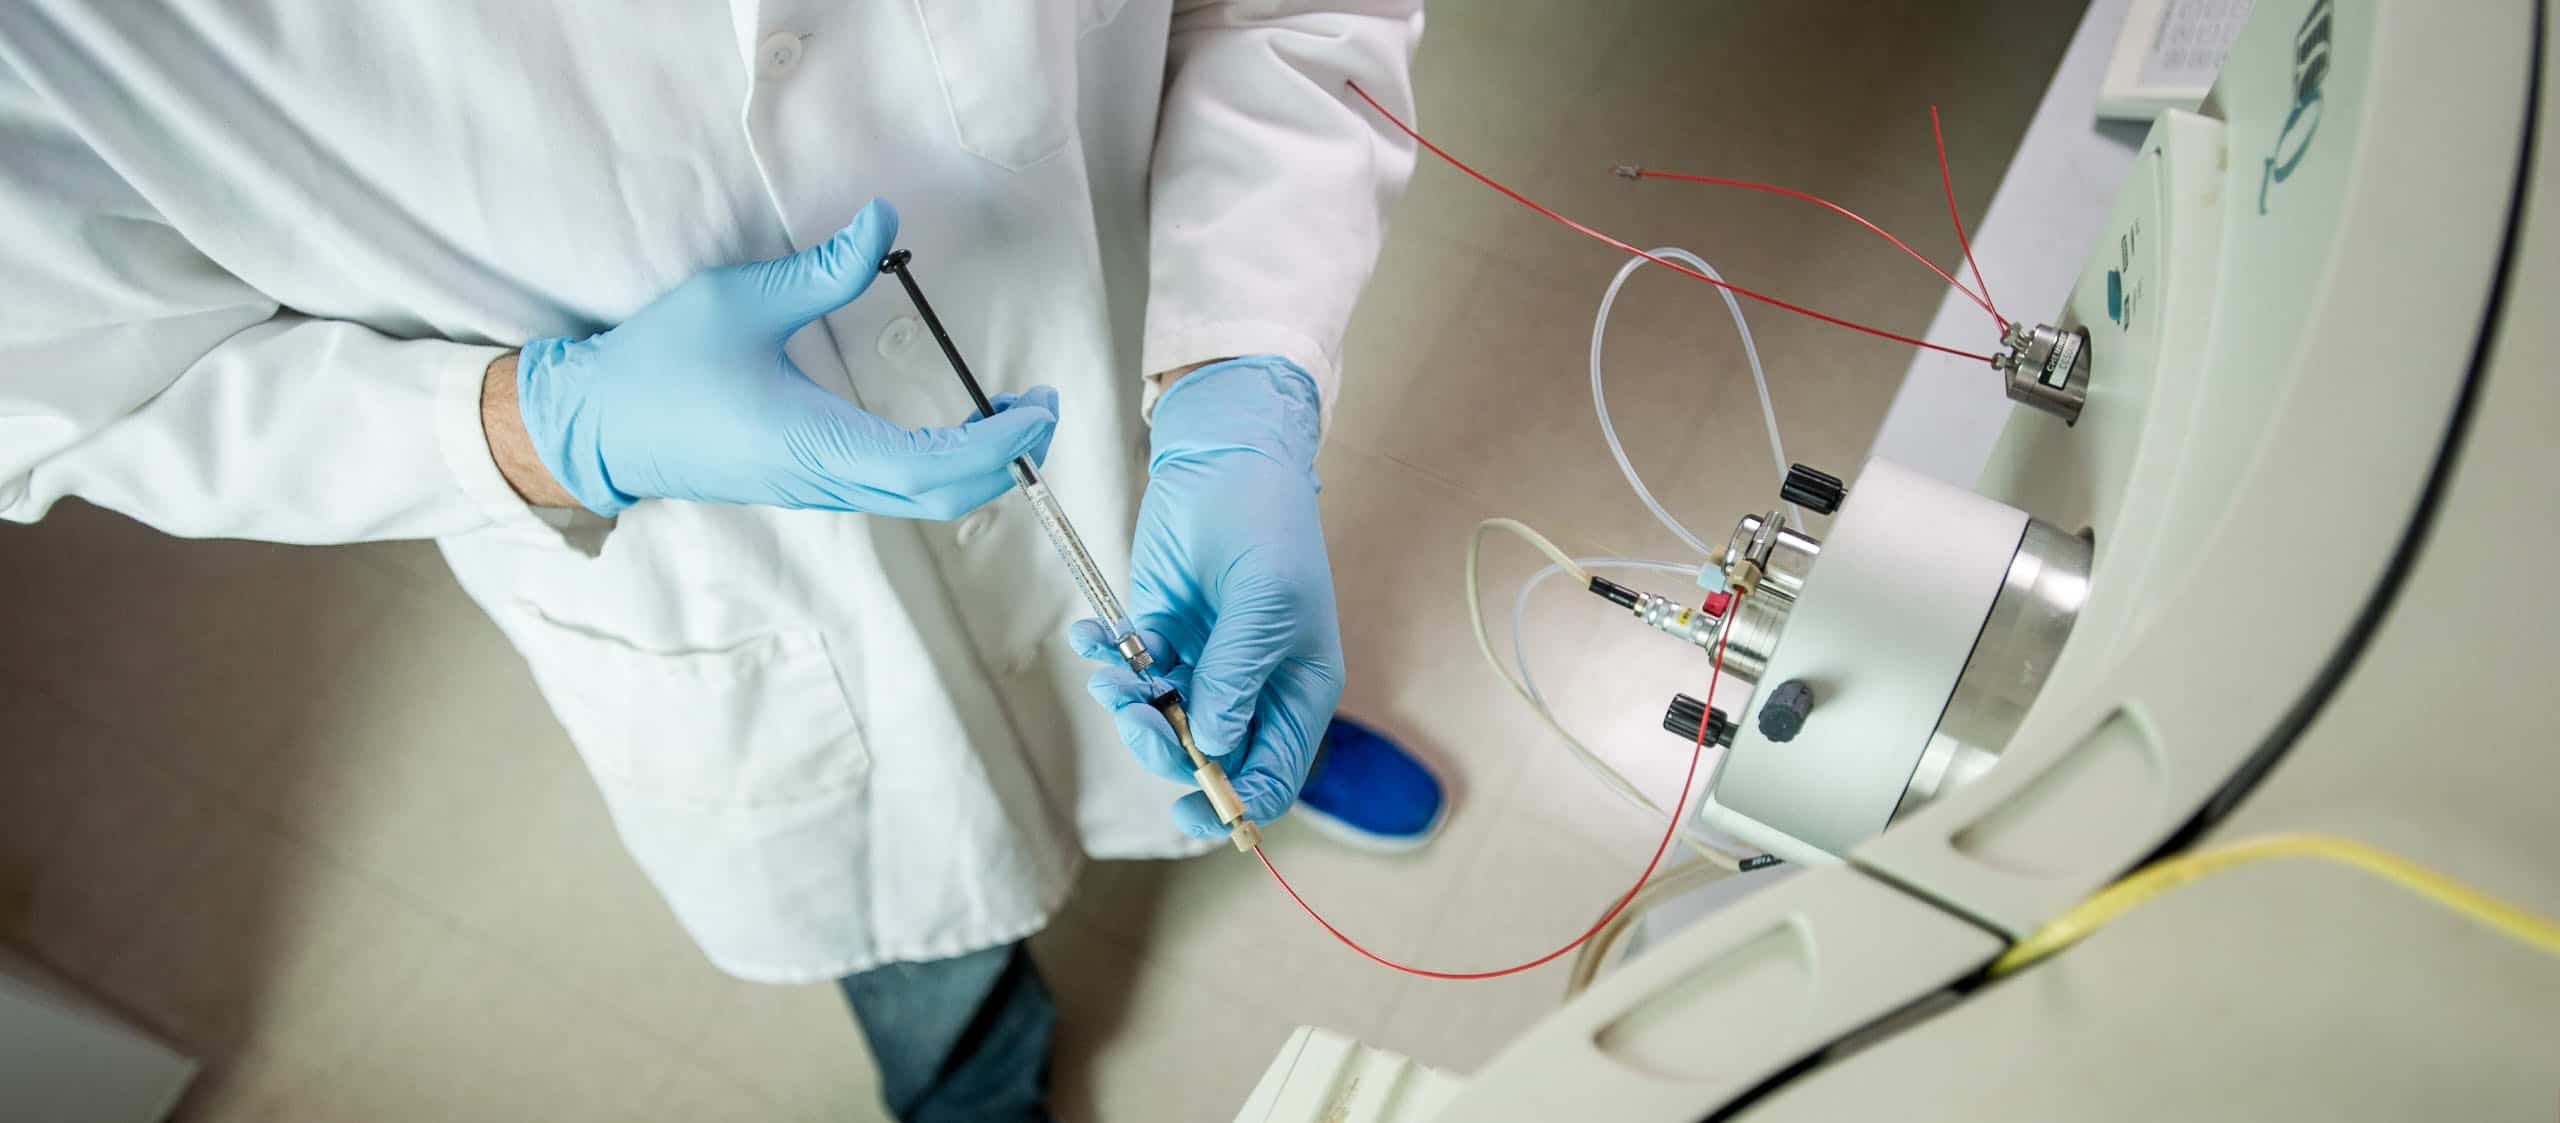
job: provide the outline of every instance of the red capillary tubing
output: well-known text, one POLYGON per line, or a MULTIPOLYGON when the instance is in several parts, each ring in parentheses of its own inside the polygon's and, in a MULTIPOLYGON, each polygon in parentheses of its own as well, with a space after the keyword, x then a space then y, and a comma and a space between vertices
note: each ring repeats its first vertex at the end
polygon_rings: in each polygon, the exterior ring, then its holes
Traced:
POLYGON ((1981 295, 1984 306, 2000 323, 2004 334, 2009 321, 1999 313, 1992 302, 1985 282, 1972 253, 1952 189, 1952 181, 1937 107, 1933 104, 1930 109, 1934 142, 1951 220, 1961 248, 1981 295))
POLYGON ((1773 184, 1736 178, 1683 173, 1640 167, 1612 169, 1631 179, 1664 179, 1741 188, 1782 195, 1822 206, 1862 226, 1901 250, 1994 317, 1997 330, 2005 331, 2007 323, 1985 297, 1966 287, 1949 273, 1899 238, 1859 214, 1831 201, 1809 193, 1773 184))
POLYGON ((1471 972, 1440 971, 1409 966, 1373 952, 1327 921, 1285 878, 1262 849, 1253 851, 1270 874, 1307 915, 1340 942, 1370 960, 1400 972, 1428 978, 1460 981, 1489 980, 1532 970, 1576 950, 1620 914, 1654 873, 1668 848, 1685 811, 1688 792, 1695 781, 1713 711, 1712 704, 1724 657, 1725 637, 1720 635, 1713 657, 1711 675, 1697 737, 1682 788, 1657 847, 1636 881, 1594 924, 1565 944, 1533 959, 1507 967, 1471 972))
POLYGON ((1346 80, 1346 85, 1379 114, 1423 148, 1470 177, 1542 215, 1604 244, 1691 278, 1759 302, 1842 327, 1916 347, 1988 363, 1991 356, 1931 342, 1838 317, 1713 278, 1701 272, 1664 259, 1541 205, 1463 162, 1424 137, 1367 93, 1356 81, 1346 80))

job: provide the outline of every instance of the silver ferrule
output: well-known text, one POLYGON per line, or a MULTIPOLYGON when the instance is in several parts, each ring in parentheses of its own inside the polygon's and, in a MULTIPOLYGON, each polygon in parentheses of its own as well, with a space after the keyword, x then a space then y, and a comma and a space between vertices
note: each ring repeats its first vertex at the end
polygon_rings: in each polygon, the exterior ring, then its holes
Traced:
POLYGON ((1769 516, 1749 515, 1741 517, 1726 547, 1725 559, 1754 561, 1760 568, 1762 577, 1758 592, 1792 600, 1799 594, 1821 549, 1819 540, 1786 527, 1782 513, 1773 512, 1769 516))
POLYGON ((1631 611, 1640 620, 1653 628, 1702 648, 1711 650, 1715 642, 1717 627, 1716 618, 1697 607, 1688 605, 1657 594, 1641 593, 1631 611))
POLYGON ((1116 647, 1128 667, 1133 671, 1144 673, 1152 666, 1152 657, 1138 634, 1132 630, 1117 641, 1116 647))
POLYGON ((1992 357, 1991 366, 2004 374, 2007 394, 2013 400, 2034 407, 2073 424, 2086 403, 2091 369, 2089 335, 2083 330, 2046 324, 2011 324, 2003 338, 2004 349, 1992 357))

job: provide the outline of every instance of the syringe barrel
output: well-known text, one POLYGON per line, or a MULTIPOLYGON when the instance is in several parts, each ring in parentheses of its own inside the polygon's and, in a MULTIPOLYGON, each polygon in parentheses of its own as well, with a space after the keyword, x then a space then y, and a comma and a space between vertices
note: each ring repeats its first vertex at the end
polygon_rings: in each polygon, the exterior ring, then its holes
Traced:
POLYGON ((1012 468, 1014 476, 1056 552, 1060 555, 1093 614, 1102 621, 1115 645, 1134 670, 1144 671, 1151 662, 1142 643, 1136 641, 1127 611, 1111 588, 1109 581, 1092 558, 1055 497, 1026 461, 1017 460, 1012 468))

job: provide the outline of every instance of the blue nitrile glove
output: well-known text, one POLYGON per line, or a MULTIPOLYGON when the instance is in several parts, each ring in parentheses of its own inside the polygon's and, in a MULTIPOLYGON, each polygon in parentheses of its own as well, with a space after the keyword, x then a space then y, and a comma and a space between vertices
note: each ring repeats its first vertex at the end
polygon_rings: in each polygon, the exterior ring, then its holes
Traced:
POLYGON ((941 429, 903 429, 864 411, 812 382, 784 353, 784 343, 795 331, 863 294, 897 235, 898 215, 885 201, 875 200, 827 241, 786 257, 702 271, 616 327, 583 340, 543 339, 525 345, 518 360, 518 391, 524 428, 544 465, 569 494, 598 514, 613 516, 641 498, 664 498, 848 511, 940 520, 957 518, 1009 489, 1007 465, 1016 456, 1044 457, 1056 420, 1057 396, 1045 388, 995 399, 996 415, 941 429))
MULTIPOLYGON (((1319 520, 1314 462, 1320 424, 1315 380, 1284 358, 1262 356, 1221 362, 1189 373, 1165 391, 1154 410, 1149 478, 1134 542, 1130 600, 1136 625, 1156 660, 1151 683, 1126 670, 1098 621, 1079 621, 1070 634, 1081 655, 1111 665, 1093 675, 1088 690, 1114 712, 1121 737, 1150 771, 1189 784, 1193 770, 1168 724, 1145 700, 1167 684, 1183 693, 1197 744, 1221 762, 1252 820, 1268 824, 1294 803, 1343 689, 1343 668, 1332 579, 1319 520)), ((1175 822, 1194 838, 1226 834, 1204 794, 1185 794, 1174 807, 1175 822)))

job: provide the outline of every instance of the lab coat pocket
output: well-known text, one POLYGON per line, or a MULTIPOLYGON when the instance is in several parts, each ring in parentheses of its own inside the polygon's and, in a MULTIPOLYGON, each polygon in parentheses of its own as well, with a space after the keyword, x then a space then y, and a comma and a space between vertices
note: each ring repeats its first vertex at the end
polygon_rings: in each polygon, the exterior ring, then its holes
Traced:
POLYGON ((934 63, 962 148, 1005 169, 1020 171, 1058 154, 1069 141, 1078 25, 1091 16, 1045 0, 913 0, 932 50, 934 63))
POLYGON ((526 604, 513 629, 547 698, 608 797, 707 808, 789 804, 835 795, 865 779, 870 755, 820 634, 803 629, 766 633, 708 650, 655 650, 552 619, 526 604))

